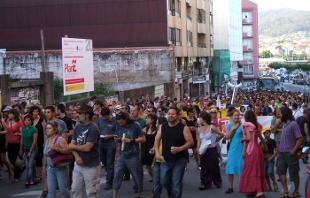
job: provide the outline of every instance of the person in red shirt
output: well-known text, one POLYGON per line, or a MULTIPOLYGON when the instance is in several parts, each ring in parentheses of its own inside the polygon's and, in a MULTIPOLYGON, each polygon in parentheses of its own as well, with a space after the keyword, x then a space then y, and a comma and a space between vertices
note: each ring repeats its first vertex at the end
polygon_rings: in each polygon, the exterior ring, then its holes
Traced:
POLYGON ((17 156, 22 155, 22 153, 20 153, 21 131, 22 127, 23 127, 23 123, 17 110, 15 109, 11 109, 8 114, 8 119, 6 122, 6 127, 8 134, 8 157, 10 162, 14 167, 14 183, 17 183, 19 180, 23 171, 16 166, 15 165, 16 160, 17 156))

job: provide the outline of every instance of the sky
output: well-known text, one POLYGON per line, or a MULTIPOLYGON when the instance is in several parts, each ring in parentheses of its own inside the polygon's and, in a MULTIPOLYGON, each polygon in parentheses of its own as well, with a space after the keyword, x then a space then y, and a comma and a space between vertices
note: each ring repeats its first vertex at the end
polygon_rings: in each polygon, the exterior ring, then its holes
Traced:
POLYGON ((284 7, 289 8, 297 10, 306 10, 310 11, 310 1, 308 0, 250 0, 253 2, 257 3, 259 12, 262 11, 273 9, 286 8, 284 7))

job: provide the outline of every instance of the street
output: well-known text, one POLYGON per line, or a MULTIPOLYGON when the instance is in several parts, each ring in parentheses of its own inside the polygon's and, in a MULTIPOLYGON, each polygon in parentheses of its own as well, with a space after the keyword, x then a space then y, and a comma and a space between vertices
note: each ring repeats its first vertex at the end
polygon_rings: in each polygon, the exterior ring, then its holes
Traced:
MULTIPOLYGON (((235 176, 234 185, 234 192, 231 194, 225 194, 225 192, 228 188, 228 181, 226 176, 225 171, 221 170, 222 177, 223 181, 223 187, 219 189, 212 187, 212 189, 201 191, 198 188, 200 184, 199 181, 199 177, 200 171, 196 167, 195 163, 194 158, 190 157, 189 169, 185 173, 183 181, 183 196, 181 197, 188 198, 194 197, 201 198, 227 197, 234 198, 244 198, 246 195, 238 193, 238 188, 239 180, 240 176, 235 176)), ((7 172, 2 172, 2 176, 3 178, 0 182, 0 192, 1 198, 16 197, 31 198, 35 198, 39 196, 42 191, 42 181, 39 185, 31 186, 27 190, 24 185, 25 179, 25 172, 19 183, 15 184, 12 183, 13 179, 8 179, 8 175, 7 172)), ((121 188, 119 192, 119 198, 135 198, 137 194, 136 194, 132 188, 134 184, 132 178, 128 181, 123 181, 121 188)), ((299 190, 301 197, 305 197, 305 184, 307 176, 306 171, 306 165, 300 161, 300 186, 299 190)), ((152 189, 152 184, 154 183, 149 182, 150 178, 148 174, 146 169, 144 169, 144 189, 142 195, 144 197, 151 197, 150 193, 152 189)), ((105 172, 102 168, 101 175, 101 182, 100 197, 111 197, 114 190, 104 190, 105 180, 105 172)), ((271 197, 273 198, 279 196, 282 192, 281 182, 278 182, 279 190, 278 192, 266 192, 266 197, 271 197)), ((288 181, 289 190, 292 194, 294 186, 292 182, 288 181)), ((162 198, 166 198, 167 196, 166 192, 164 189, 162 193, 162 198)), ((59 198, 60 196, 58 192, 59 198)))
MULTIPOLYGON (((292 84, 291 80, 290 82, 286 82, 282 83, 283 87, 284 90, 287 91, 291 91, 305 93, 310 93, 310 87, 307 85, 302 85, 292 84)), ((282 86, 279 86, 276 88, 280 87, 282 86)), ((281 91, 281 88, 280 89, 281 91)))

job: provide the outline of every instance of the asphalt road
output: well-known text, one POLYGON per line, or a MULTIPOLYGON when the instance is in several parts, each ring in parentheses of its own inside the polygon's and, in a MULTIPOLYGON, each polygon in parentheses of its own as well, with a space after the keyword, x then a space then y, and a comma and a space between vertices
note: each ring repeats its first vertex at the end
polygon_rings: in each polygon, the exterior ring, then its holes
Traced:
POLYGON ((290 82, 286 82, 282 84, 284 85, 283 86, 284 90, 288 90, 297 92, 306 93, 310 93, 310 87, 307 85, 301 85, 293 84, 290 82))
MULTIPOLYGON (((228 198, 245 198, 245 195, 238 193, 239 176, 235 176, 234 193, 228 195, 224 193, 228 188, 228 184, 227 177, 225 171, 221 170, 222 177, 223 181, 223 187, 219 189, 214 187, 210 189, 202 191, 198 190, 199 184, 200 186, 199 177, 200 171, 197 169, 193 158, 190 159, 189 169, 185 173, 183 184, 183 198, 195 198, 193 197, 201 198, 227 197, 228 198)), ((15 184, 12 183, 12 179, 9 179, 7 172, 2 171, 2 176, 3 178, 0 182, 0 197, 3 198, 15 197, 30 198, 34 198, 39 196, 42 190, 43 183, 34 186, 30 186, 29 189, 25 189, 24 185, 25 179, 25 172, 23 177, 19 183, 15 184)), ((121 188, 119 192, 119 198, 133 198, 137 197, 132 188, 134 184, 132 178, 131 180, 123 182, 121 188)), ((299 191, 302 196, 300 197, 305 197, 305 183, 307 178, 306 169, 306 165, 300 161, 300 175, 301 179, 299 191)), ((142 195, 144 197, 151 197, 150 193, 152 189, 152 184, 153 183, 149 182, 150 177, 147 173, 146 168, 145 170, 144 185, 144 189, 142 195)), ((100 176, 101 176, 101 184, 100 197, 108 198, 112 196, 112 190, 104 190, 105 180, 105 171, 102 169, 100 176)), ((265 194, 267 198, 275 197, 279 196, 282 192, 282 185, 278 181, 279 191, 277 192, 268 192, 265 194)), ((289 189, 292 194, 294 186, 292 182, 288 181, 289 189)), ((167 196, 166 191, 163 189, 162 198, 166 198, 167 196)))

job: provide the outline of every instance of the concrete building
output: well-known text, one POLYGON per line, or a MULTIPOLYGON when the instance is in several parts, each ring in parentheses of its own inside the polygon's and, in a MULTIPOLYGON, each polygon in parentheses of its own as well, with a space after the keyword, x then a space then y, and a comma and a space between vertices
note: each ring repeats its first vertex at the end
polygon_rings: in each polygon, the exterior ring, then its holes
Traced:
POLYGON ((207 92, 209 92, 210 83, 209 76, 209 67, 213 54, 213 0, 188 0, 184 1, 172 0, 168 0, 168 43, 175 43, 175 60, 177 68, 177 81, 179 93, 178 95, 196 97, 203 95, 207 92))
MULTIPOLYGON (((125 91, 150 87, 167 87, 163 89, 170 91, 164 95, 180 98, 186 95, 197 97, 209 91, 209 67, 213 53, 213 5, 212 0, 162 0, 158 1, 150 0, 138 0, 134 1, 120 0, 97 1, 99 0, 77 1, 64 0, 60 1, 47 1, 43 3, 39 0, 21 1, 18 4, 10 1, 3 2, 0 7, 0 12, 6 20, 0 21, 0 48, 5 48, 10 55, 5 57, 3 63, 5 69, 9 67, 10 62, 5 60, 9 57, 14 60, 21 60, 21 57, 32 57, 33 52, 27 50, 39 50, 41 46, 39 33, 42 28, 45 34, 45 48, 49 50, 61 50, 61 37, 67 35, 71 38, 85 38, 93 40, 94 54, 94 61, 97 55, 94 51, 102 53, 98 59, 101 65, 97 66, 98 62, 94 63, 95 68, 101 68, 95 71, 95 81, 100 82, 110 82, 114 90, 120 93, 125 91), (134 78, 118 78, 117 82, 107 77, 106 71, 112 74, 115 70, 120 75, 126 76, 128 72, 134 69, 138 64, 141 71, 134 74, 134 78), (156 77, 160 74, 163 78, 147 80, 145 73, 151 73, 151 69, 156 77), (117 60, 126 66, 126 70, 115 63, 117 60), (163 57, 169 57, 171 61, 162 60, 163 57), (23 54, 11 52, 23 50, 23 54), (161 66, 162 61, 168 63, 161 66), (108 53, 112 57, 105 57, 108 53), (103 62, 102 56, 106 58, 103 62), (169 54, 172 48, 172 55, 169 54), (137 81, 139 78, 144 80, 137 81)), ((62 61, 58 54, 49 54, 56 63, 61 63, 62 61)), ((53 70, 57 76, 61 76, 62 70, 53 70)), ((13 64, 19 68, 18 61, 13 64)), ((47 56, 47 61, 51 60, 47 56)), ((41 69, 37 67, 36 71, 41 69)), ((134 99, 139 96, 133 96, 134 99)))
POLYGON ((255 83, 257 78, 259 77, 259 67, 258 36, 258 9, 257 4, 252 2, 249 0, 242 0, 242 27, 243 49, 243 61, 240 62, 240 68, 244 68, 240 71, 243 71, 243 84, 245 89, 248 83, 255 83))
POLYGON ((230 73, 226 75, 230 75, 232 79, 237 80, 237 74, 238 62, 243 60, 242 45, 242 22, 241 15, 242 17, 241 6, 241 0, 223 0, 219 1, 213 1, 214 19, 215 23, 214 24, 214 51, 221 51, 217 55, 224 55, 224 58, 220 56, 217 58, 228 61, 225 51, 229 50, 229 63, 224 63, 220 61, 215 62, 212 66, 212 71, 218 70, 219 72, 212 73, 212 88, 219 87, 223 84, 224 71, 227 71, 227 65, 231 66, 230 67, 230 73))

